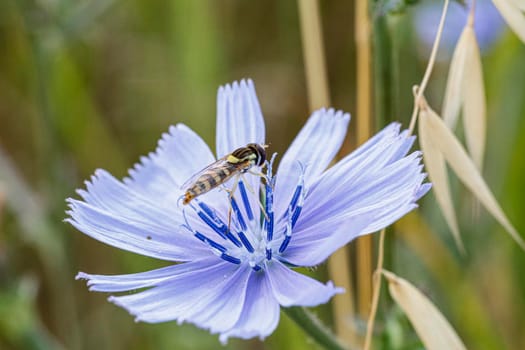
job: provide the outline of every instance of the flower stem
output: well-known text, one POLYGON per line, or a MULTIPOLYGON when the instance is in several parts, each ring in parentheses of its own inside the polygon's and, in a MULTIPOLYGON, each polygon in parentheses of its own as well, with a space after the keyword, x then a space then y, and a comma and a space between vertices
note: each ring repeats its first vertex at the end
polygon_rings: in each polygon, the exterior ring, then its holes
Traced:
POLYGON ((337 338, 329 329, 324 326, 318 318, 303 307, 289 307, 282 309, 290 319, 291 319, 309 335, 314 340, 325 349, 337 350, 353 349, 348 346, 341 344, 337 338))

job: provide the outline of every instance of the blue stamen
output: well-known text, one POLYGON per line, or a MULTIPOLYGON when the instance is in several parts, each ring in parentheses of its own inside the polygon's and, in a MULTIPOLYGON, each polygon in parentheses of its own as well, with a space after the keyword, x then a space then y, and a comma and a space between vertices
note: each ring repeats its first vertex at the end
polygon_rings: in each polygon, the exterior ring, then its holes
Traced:
POLYGON ((216 215, 215 211, 204 203, 199 201, 198 204, 202 210, 193 206, 192 207, 197 213, 198 216, 211 228, 224 239, 228 239, 235 245, 238 247, 242 247, 241 243, 228 229, 227 225, 216 215))
POLYGON ((281 253, 285 251, 289 244, 291 239, 294 215, 290 214, 292 213, 292 209, 290 206, 286 214, 287 218, 287 224, 284 233, 285 238, 284 239, 281 243, 281 244, 278 251, 281 253))
POLYGON ((225 224, 218 217, 212 209, 202 202, 198 202, 199 206, 202 210, 193 206, 192 207, 197 213, 198 216, 211 228, 218 234, 223 238, 226 239, 227 228, 225 224))
POLYGON ((291 235, 286 235, 285 238, 281 244, 279 248, 279 253, 283 253, 285 251, 289 244, 291 240, 291 235))
POLYGON ((302 208, 302 206, 297 206, 294 211, 292 217, 291 221, 292 225, 292 229, 294 227, 296 223, 298 218, 299 218, 302 208))
POLYGON ((247 231, 247 227, 242 214, 236 201, 232 196, 231 198, 231 204, 232 208, 235 213, 238 220, 240 226, 243 231, 247 231))
POLYGON ((223 246, 210 239, 199 232, 195 232, 194 235, 197 238, 203 242, 208 244, 213 248, 217 249, 218 250, 222 253, 224 253, 227 249, 223 246))
POLYGON ((266 248, 266 256, 267 260, 271 260, 272 258, 272 250, 270 248, 266 248))
POLYGON ((242 243, 230 232, 232 231, 228 231, 226 234, 226 237, 235 245, 240 248, 241 246, 242 248, 242 243))
POLYGON ((226 261, 227 261, 234 264, 240 264, 241 262, 241 260, 232 256, 229 255, 225 253, 222 253, 220 257, 226 261))
POLYGON ((301 194, 303 187, 303 185, 302 184, 297 186, 289 206, 290 207, 294 209, 295 209, 296 206, 301 194))
MULTIPOLYGON (((277 155, 277 153, 273 153, 273 154, 269 162, 267 160, 267 177, 268 179, 272 179, 273 175, 273 164, 275 159, 277 155)), ((273 186, 273 183, 272 184, 273 186)))
POLYGON ((249 251, 247 252, 253 253, 254 251, 254 249, 250 242, 243 232, 241 231, 242 232, 238 232, 238 235, 243 244, 246 248, 249 251))
POLYGON ((258 265, 255 265, 252 267, 254 271, 260 271, 261 269, 262 268, 258 265))
POLYGON ((274 222, 274 214, 273 212, 269 212, 268 214, 267 212, 268 219, 266 222, 267 237, 267 241, 269 241, 273 240, 274 222))
POLYGON ((243 181, 239 181, 238 185, 247 216, 250 222, 251 221, 255 218, 254 217, 250 203, 248 197, 246 189, 244 184, 243 181))
POLYGON ((273 238, 274 221, 273 204, 273 191, 270 185, 266 183, 265 189, 266 187, 266 200, 265 211, 266 209, 265 223, 267 234, 267 240, 268 242, 272 240, 273 238))

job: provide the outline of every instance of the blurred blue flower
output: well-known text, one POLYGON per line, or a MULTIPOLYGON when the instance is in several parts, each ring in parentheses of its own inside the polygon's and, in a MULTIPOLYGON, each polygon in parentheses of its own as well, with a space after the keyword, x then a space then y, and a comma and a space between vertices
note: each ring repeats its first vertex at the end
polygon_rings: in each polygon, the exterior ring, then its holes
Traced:
MULTIPOLYGON (((97 170, 85 190, 78 191, 83 200, 69 199, 70 208, 68 222, 87 235, 115 247, 151 257, 179 263, 152 271, 114 276, 79 273, 77 278, 86 279, 90 290, 110 293, 133 292, 109 297, 110 301, 126 309, 140 321, 155 323, 173 320, 192 323, 219 335, 223 343, 230 337, 267 337, 278 325, 280 306, 313 306, 327 302, 332 296, 344 291, 330 283, 324 284, 291 269, 296 266, 314 266, 323 262, 335 251, 357 237, 382 229, 416 207, 415 201, 428 191, 430 184, 424 184, 419 152, 408 153, 415 139, 405 131, 400 133, 400 124, 391 124, 354 152, 326 170, 342 144, 350 117, 340 111, 322 109, 314 112, 282 158, 274 177, 272 170, 274 157, 267 164, 266 181, 248 172, 243 175, 249 184, 239 183, 230 205, 227 191, 216 189, 194 199, 187 207, 180 204, 181 184, 216 158, 201 138, 186 126, 179 124, 164 134, 155 153, 143 158, 122 182, 103 170, 97 170), (230 209, 232 213, 230 231, 227 224, 230 209), (259 191, 264 193, 263 205, 259 200, 259 191)), ((218 93, 217 158, 249 143, 265 144, 265 126, 253 84, 250 80, 221 87, 218 93)))
MULTIPOLYGON (((486 52, 499 38, 505 30, 505 23, 499 12, 490 0, 478 0, 476 3, 474 28, 479 45, 482 52, 486 52)), ((440 18, 444 3, 432 1, 419 4, 415 7, 414 20, 415 30, 420 39, 426 46, 429 51, 435 39, 440 18)), ((467 22, 470 8, 462 5, 456 2, 452 2, 449 7, 445 21, 442 36, 441 47, 447 52, 447 56, 451 56, 460 35, 467 22)), ((424 57, 428 56, 427 52, 424 57)))

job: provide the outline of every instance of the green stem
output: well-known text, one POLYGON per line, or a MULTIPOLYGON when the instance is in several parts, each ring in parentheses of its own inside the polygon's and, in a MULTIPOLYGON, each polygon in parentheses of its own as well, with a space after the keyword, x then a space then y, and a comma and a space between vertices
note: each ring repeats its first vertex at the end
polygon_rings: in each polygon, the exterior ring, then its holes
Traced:
POLYGON ((288 308, 282 308, 285 314, 291 319, 313 339, 320 345, 326 349, 335 350, 340 350, 351 349, 351 348, 340 343, 336 336, 327 328, 323 325, 319 319, 303 307, 290 307, 288 308))
MULTIPOLYGON (((399 38, 395 38, 395 31, 396 25, 392 26, 392 22, 387 13, 381 13, 381 2, 374 1, 372 4, 373 30, 372 36, 373 40, 373 54, 372 58, 374 69, 374 108, 376 129, 379 130, 386 126, 393 120, 399 119, 399 105, 397 96, 399 87, 399 76, 397 70, 396 60, 398 55, 396 51, 399 38)), ((395 258, 395 236, 389 235, 390 239, 386 240, 384 248, 384 266, 391 269, 395 258)), ((388 301, 383 300, 388 306, 388 301)), ((387 228, 387 233, 391 230, 387 228)))
MULTIPOLYGON (((393 116, 394 111, 393 100, 393 84, 392 55, 392 44, 387 22, 386 15, 373 15, 372 38, 373 36, 373 50, 374 90, 374 109, 376 128, 383 128, 393 116)), ((374 14, 377 10, 372 12, 374 14)))

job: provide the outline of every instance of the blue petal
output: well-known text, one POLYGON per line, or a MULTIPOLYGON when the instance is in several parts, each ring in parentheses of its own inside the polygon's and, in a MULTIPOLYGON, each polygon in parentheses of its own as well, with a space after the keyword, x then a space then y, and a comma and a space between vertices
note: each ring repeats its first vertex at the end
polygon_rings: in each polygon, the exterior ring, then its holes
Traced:
POLYGON ((249 143, 256 143, 263 144, 265 141, 265 128, 262 114, 256 94, 253 82, 249 79, 219 88, 217 99, 217 132, 216 137, 217 157, 220 158, 238 148, 244 146, 249 143))
POLYGON ((204 141, 188 127, 182 124, 178 124, 169 128, 169 133, 165 133, 159 141, 156 152, 142 158, 142 163, 135 165, 134 169, 130 170, 130 178, 125 179, 126 183, 138 191, 141 191, 155 199, 159 200, 174 192, 180 195, 180 187, 190 178, 215 160, 214 156, 204 141))
POLYGON ((340 111, 320 109, 314 112, 286 152, 283 156, 278 169, 276 179, 275 200, 277 213, 283 213, 291 198, 302 172, 302 166, 304 169, 304 180, 307 187, 324 171, 335 156, 340 148, 345 136, 350 116, 340 111))
MULTIPOLYGON (((248 288, 252 288, 248 281, 253 271, 247 266, 239 266, 217 260, 208 259, 202 261, 190 262, 174 267, 174 275, 168 280, 162 281, 156 286, 145 291, 129 295, 110 297, 110 301, 124 308, 137 317, 135 320, 154 323, 176 320, 180 323, 185 322, 192 323, 213 333, 220 333, 231 329, 239 320, 243 307, 248 288)), ((147 278, 144 283, 150 283, 147 278)), ((122 283, 116 280, 116 284, 122 283)))
POLYGON ((348 184, 380 169, 384 166, 403 157, 408 152, 414 141, 414 137, 407 137, 399 134, 399 124, 393 123, 384 129, 361 146, 356 150, 345 157, 324 173, 309 187, 309 196, 318 197, 323 203, 331 200, 330 196, 324 195, 328 189, 328 194, 335 193, 348 186, 348 184))
MULTIPOLYGON (((217 157, 220 158, 230 153, 237 148, 245 146, 249 143, 265 144, 265 128, 264 121, 260 107, 252 80, 248 79, 228 85, 219 88, 217 99, 217 120, 216 137, 217 157)), ((254 193, 248 195, 249 202, 253 210, 257 210, 258 206, 258 197, 260 182, 260 178, 246 173, 244 177, 248 183, 248 187, 252 189, 254 193)), ((232 179, 225 186, 229 188, 232 188, 236 179, 232 179)), ((238 188, 235 194, 235 198, 240 202, 241 194, 238 188)), ((221 203, 228 204, 228 200, 222 200, 221 203)), ((223 207, 224 210, 228 210, 227 207, 223 207)))
POLYGON ((281 263, 274 260, 269 265, 268 275, 273 291, 275 297, 280 305, 287 307, 290 306, 314 306, 325 303, 336 294, 345 292, 342 288, 335 288, 331 281, 325 285, 311 278, 296 272, 286 267, 281 263))
POLYGON ((282 260, 297 266, 316 266, 324 261, 337 250, 360 235, 363 231, 374 219, 372 214, 365 213, 352 216, 344 221, 337 222, 338 226, 332 225, 328 228, 321 225, 316 226, 309 230, 305 230, 301 232, 294 233, 291 242, 288 247, 281 256, 282 260))
POLYGON ((272 333, 278 325, 280 308, 279 304, 273 295, 273 291, 268 278, 268 274, 262 271, 258 273, 254 272, 250 274, 249 287, 246 292, 246 299, 244 300, 243 309, 238 321, 231 329, 221 334, 220 339, 222 343, 225 343, 229 337, 237 337, 247 339, 258 336, 263 339, 272 333))
MULTIPOLYGON (((425 178, 420 164, 420 154, 416 152, 406 157, 402 158, 412 143, 413 138, 406 138, 403 133, 391 140, 386 139, 355 158, 344 159, 320 177, 317 183, 312 186, 305 200, 301 216, 296 226, 297 231, 318 224, 328 225, 335 220, 341 222, 357 209, 362 211, 373 210, 385 211, 408 204, 412 204, 421 196, 416 194, 425 178)), ((381 215, 377 212, 379 220, 381 215)))
POLYGON ((293 237, 284 257, 294 264, 316 265, 320 259, 358 236, 376 231, 392 223, 416 207, 416 201, 429 189, 428 185, 422 184, 426 176, 422 171, 419 151, 405 157, 413 142, 413 138, 404 133, 399 134, 398 127, 394 125, 387 128, 361 148, 338 163, 322 175, 311 187, 305 199, 301 215, 294 229, 293 237), (321 254, 318 250, 326 248, 330 251, 321 254), (317 253, 310 254, 311 250, 317 253))
MULTIPOLYGON (((421 172, 417 153, 384 168, 382 172, 370 175, 365 177, 353 187, 349 187, 340 193, 333 194, 330 202, 322 206, 318 206, 315 211, 311 211, 309 216, 304 216, 302 221, 296 226, 291 246, 305 240, 315 241, 319 235, 330 235, 333 228, 338 226, 343 222, 357 215, 366 215, 371 218, 370 222, 354 237, 376 231, 392 223, 416 207, 415 202, 421 194, 421 184, 425 177, 421 172)), ((427 186, 423 186, 428 190, 427 186)))
MULTIPOLYGON (((184 190, 179 185, 214 160, 213 154, 199 136, 184 125, 180 124, 175 127, 170 127, 169 133, 163 135, 156 152, 142 158, 142 163, 137 165, 130 172, 130 176, 122 183, 103 170, 97 170, 91 181, 86 183, 87 190, 77 191, 88 205, 76 200, 69 200, 72 209, 69 213, 71 218, 67 220, 80 230, 94 238, 111 245, 137 253, 168 260, 186 261, 211 254, 209 249, 180 227, 185 223, 182 214, 180 200, 184 190)), ((188 210, 186 218, 195 230, 209 230, 192 210, 188 210)), ((223 203, 221 209, 227 208, 226 194, 212 191, 205 197, 216 203, 223 203)))
MULTIPOLYGON (((156 226, 162 221, 163 225, 176 230, 183 223, 180 211, 177 206, 177 199, 173 198, 166 202, 160 201, 149 194, 145 194, 128 185, 124 184, 116 179, 110 174, 104 170, 98 169, 92 177, 90 182, 86 180, 86 190, 79 190, 77 191, 86 203, 101 210, 113 215, 134 221, 140 221, 156 226)), ((179 191, 175 190, 170 192, 180 195, 179 191)))
POLYGON ((71 218, 65 220, 78 229, 93 238, 112 246, 147 256, 173 261, 186 261, 211 254, 210 250, 203 244, 199 244, 195 238, 185 232, 181 232, 180 228, 170 227, 169 222, 158 221, 156 224, 146 221, 143 216, 133 219, 116 215, 108 211, 80 201, 69 199, 71 211, 67 211, 71 218))
POLYGON ((82 279, 86 280, 90 291, 105 292, 120 292, 131 291, 143 288, 156 286, 172 279, 178 275, 191 271, 195 268, 194 264, 182 263, 183 264, 172 265, 154 270, 139 273, 120 275, 98 275, 81 272, 77 274, 76 279, 82 279))

